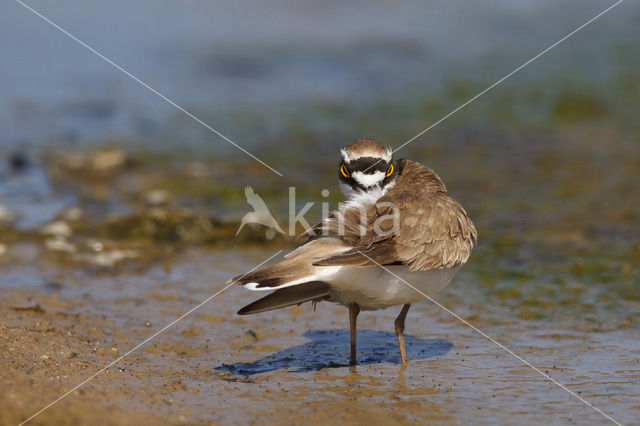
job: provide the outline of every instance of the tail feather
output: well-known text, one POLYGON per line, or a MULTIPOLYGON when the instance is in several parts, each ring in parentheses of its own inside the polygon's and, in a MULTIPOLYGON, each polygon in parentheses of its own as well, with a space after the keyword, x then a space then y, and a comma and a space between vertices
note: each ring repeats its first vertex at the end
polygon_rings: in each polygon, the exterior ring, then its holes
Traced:
POLYGON ((350 248, 344 242, 335 238, 323 238, 311 241, 296 249, 282 261, 256 270, 232 279, 228 283, 234 282, 252 290, 272 290, 314 281, 322 281, 323 274, 328 271, 325 267, 313 265, 314 263, 328 257, 333 256, 350 248))
POLYGON ((289 287, 281 288, 266 296, 244 307, 238 311, 238 315, 244 315, 258 313, 283 308, 289 306, 300 304, 305 302, 323 300, 329 298, 329 285, 322 282, 310 282, 289 287))
POLYGON ((265 267, 244 275, 235 278, 230 281, 238 284, 247 286, 247 288, 254 290, 271 290, 286 285, 290 285, 313 280, 313 273, 298 262, 287 259, 276 264, 265 267))

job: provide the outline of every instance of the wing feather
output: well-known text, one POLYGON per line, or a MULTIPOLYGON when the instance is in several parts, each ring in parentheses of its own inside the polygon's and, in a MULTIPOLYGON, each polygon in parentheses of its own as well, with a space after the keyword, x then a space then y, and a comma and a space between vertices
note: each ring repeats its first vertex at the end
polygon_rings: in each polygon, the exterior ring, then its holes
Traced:
POLYGON ((321 282, 310 282, 298 285, 279 289, 260 299, 244 307, 238 311, 238 315, 244 315, 258 313, 283 308, 288 306, 297 305, 310 301, 319 301, 329 298, 329 285, 321 282))
POLYGON ((313 264, 318 260, 330 257, 349 248, 338 238, 323 238, 310 241, 299 247, 283 260, 279 262, 229 280, 228 283, 234 282, 240 285, 244 285, 253 290, 271 290, 300 284, 317 280, 317 267, 313 264))
POLYGON ((394 188, 375 202, 364 206, 350 207, 335 213, 314 227, 315 235, 329 235, 341 238, 351 249, 314 262, 318 266, 336 266, 340 265, 361 266, 399 264, 406 264, 413 270, 423 270, 439 268, 449 268, 466 262, 477 239, 475 227, 460 204, 446 194, 446 189, 433 170, 416 163, 404 159, 403 172, 394 188))

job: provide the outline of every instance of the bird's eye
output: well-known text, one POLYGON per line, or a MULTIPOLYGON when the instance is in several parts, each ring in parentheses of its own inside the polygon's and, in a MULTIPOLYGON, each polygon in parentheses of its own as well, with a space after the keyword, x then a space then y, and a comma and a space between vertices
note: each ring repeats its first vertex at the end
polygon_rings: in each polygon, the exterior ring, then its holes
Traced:
POLYGON ((391 176, 392 172, 393 174, 394 168, 393 164, 390 164, 386 172, 386 177, 387 177, 391 176))
POLYGON ((340 171, 343 177, 348 178, 350 177, 350 173, 349 172, 344 164, 342 164, 340 168, 340 171))

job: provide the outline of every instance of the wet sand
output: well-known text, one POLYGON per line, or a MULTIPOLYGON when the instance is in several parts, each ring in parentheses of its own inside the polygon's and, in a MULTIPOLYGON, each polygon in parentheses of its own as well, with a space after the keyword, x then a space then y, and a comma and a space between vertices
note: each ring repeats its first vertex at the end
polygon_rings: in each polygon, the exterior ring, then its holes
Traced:
MULTIPOLYGON (((549 0, 473 5, 447 1, 431 9, 416 1, 401 7, 379 2, 353 20, 353 4, 334 4, 333 13, 319 18, 315 2, 292 9, 288 3, 274 2, 273 19, 265 19, 262 4, 231 20, 237 5, 194 4, 197 10, 158 8, 142 2, 130 7, 72 3, 34 6, 286 175, 279 177, 109 67, 15 4, 6 10, 2 41, 9 61, 0 73, 0 196, 0 425, 16 425, 119 358, 224 286, 227 279, 245 272, 278 251, 292 248, 293 238, 265 238, 264 229, 246 228, 236 237, 240 217, 249 210, 242 189, 251 184, 282 224, 286 224, 288 187, 296 185, 297 207, 316 201, 308 221, 319 219, 323 188, 333 209, 342 198, 336 184, 337 150, 355 137, 372 136, 396 148, 605 7, 593 0, 561 8, 549 0)), ((436 299, 625 425, 640 419, 640 186, 639 101, 637 4, 627 2, 400 151, 396 157, 417 159, 437 171, 477 225, 480 240, 467 265, 436 299)), ((233 286, 33 419, 30 424, 427 424, 609 424, 607 419, 429 302, 412 307, 407 320, 409 366, 402 369, 392 323, 400 308, 360 314, 358 366, 348 367, 348 315, 344 307, 321 302, 242 318, 234 312, 260 295, 233 286)))
MULTIPOLYGON (((292 238, 267 239, 264 228, 246 229, 236 238, 239 216, 247 211, 242 195, 243 179, 260 182, 257 192, 263 194, 279 219, 288 193, 254 169, 198 162, 162 164, 115 149, 47 160, 43 165, 6 173, 7 205, 0 227, 0 312, 0 424, 17 424, 118 358, 223 287, 229 278, 246 272, 281 249, 286 252, 295 244, 292 238), (12 185, 36 175, 45 176, 50 186, 39 191, 11 191, 12 185), (62 211, 47 203, 65 199, 62 211)), ((143 422, 171 424, 282 424, 373 423, 493 424, 497 423, 602 424, 607 419, 429 302, 411 308, 407 322, 409 366, 401 369, 393 324, 398 309, 362 313, 359 319, 359 365, 348 367, 348 318, 345 308, 321 302, 314 313, 311 304, 242 318, 234 312, 260 295, 233 286, 35 418, 35 424, 137 424, 143 422)), ((559 131, 564 145, 554 145, 554 137, 507 137, 501 132, 452 135, 445 146, 427 146, 417 157, 439 170, 454 197, 462 201, 478 228, 480 243, 466 266, 436 299, 622 423, 634 423, 640 416, 640 333, 637 326, 640 306, 637 186, 632 178, 640 160, 633 137, 604 127, 589 132, 579 128, 559 131), (462 148, 474 154, 459 158, 462 148), (454 159, 463 174, 450 167, 454 159), (476 143, 494 137, 493 144, 476 143)), ((335 177, 318 171, 304 178, 298 200, 318 199, 314 180, 333 188, 335 177)))
MULTIPOLYGON (((606 419, 429 302, 413 307, 407 322, 409 366, 401 368, 392 323, 397 310, 366 312, 359 317, 359 366, 348 367, 348 318, 345 308, 321 302, 314 313, 311 304, 247 317, 238 317, 234 312, 256 296, 240 288, 232 287, 35 418, 33 424, 137 424, 144 422, 171 424, 281 424, 372 423, 493 424, 497 423, 602 424, 606 419)), ((114 360, 220 288, 228 277, 247 270, 270 255, 258 250, 230 252, 192 249, 178 256, 170 266, 154 266, 147 274, 125 269, 117 273, 89 273, 83 268, 34 280, 32 287, 21 288, 4 275, 0 307, 3 316, 0 329, 2 377, 1 424, 17 424, 114 360)), ((462 273, 437 299, 622 423, 633 423, 640 415, 640 384, 639 333, 634 327, 600 332, 587 331, 581 321, 556 324, 543 320, 532 321, 504 315, 492 306, 471 315, 472 303, 467 296, 475 294, 473 277, 462 273)), ((50 270, 42 263, 41 271, 50 270)))

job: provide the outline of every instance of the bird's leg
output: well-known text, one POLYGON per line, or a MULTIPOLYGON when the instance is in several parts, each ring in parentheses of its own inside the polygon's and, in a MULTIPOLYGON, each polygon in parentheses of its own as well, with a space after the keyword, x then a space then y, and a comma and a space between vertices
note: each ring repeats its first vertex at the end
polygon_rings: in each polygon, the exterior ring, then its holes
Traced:
POLYGON ((407 358, 406 353, 403 333, 405 325, 405 319, 411 304, 405 304, 402 309, 395 321, 395 329, 397 336, 400 352, 401 358, 401 362, 404 366, 407 362, 407 358))
POLYGON ((348 306, 349 310, 350 326, 350 365, 356 365, 356 325, 357 317, 360 311, 360 306, 356 303, 350 303, 348 306))

